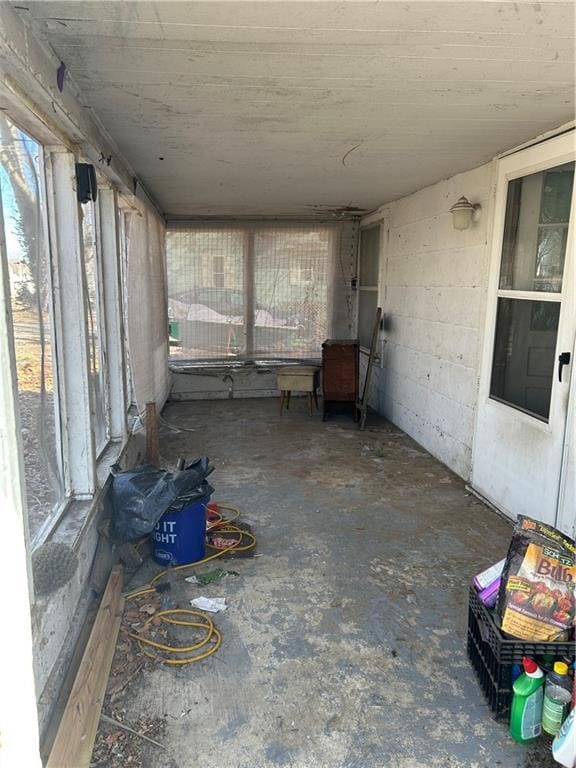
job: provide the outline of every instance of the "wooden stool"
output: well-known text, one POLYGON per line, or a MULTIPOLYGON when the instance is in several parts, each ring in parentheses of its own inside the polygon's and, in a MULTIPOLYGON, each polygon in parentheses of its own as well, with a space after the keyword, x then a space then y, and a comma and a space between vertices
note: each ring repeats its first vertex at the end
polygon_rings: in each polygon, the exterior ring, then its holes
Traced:
POLYGON ((310 366, 299 366, 296 365, 283 367, 278 369, 277 384, 280 394, 280 415, 282 412, 285 401, 286 403, 286 409, 289 410, 291 391, 297 391, 306 392, 308 396, 309 410, 311 416, 313 413, 313 408, 312 404, 313 398, 316 409, 318 410, 317 390, 319 385, 320 371, 320 367, 310 366))

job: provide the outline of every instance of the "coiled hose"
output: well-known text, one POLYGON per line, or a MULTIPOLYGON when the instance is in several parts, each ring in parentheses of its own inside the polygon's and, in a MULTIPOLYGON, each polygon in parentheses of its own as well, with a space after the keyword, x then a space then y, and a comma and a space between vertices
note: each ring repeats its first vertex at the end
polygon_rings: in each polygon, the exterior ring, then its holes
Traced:
MULTIPOLYGON (((222 636, 210 617, 203 612, 181 608, 158 611, 148 618, 141 629, 144 633, 153 621, 159 620, 167 624, 204 629, 205 635, 199 642, 186 646, 174 646, 158 642, 141 634, 122 629, 123 633, 137 641, 143 654, 152 659, 159 660, 163 663, 176 666, 190 664, 206 658, 218 650, 222 641, 222 636), (167 657, 162 654, 189 654, 182 658, 167 657)), ((181 565, 159 571, 147 584, 125 595, 126 601, 158 590, 153 586, 168 573, 194 568, 231 552, 246 552, 256 547, 256 539, 253 534, 240 528, 232 522, 240 518, 240 511, 232 505, 218 504, 218 512, 214 513, 207 527, 207 531, 222 534, 235 534, 239 536, 228 548, 218 549, 207 543, 208 548, 218 550, 196 562, 181 565), (225 518, 219 511, 224 510, 231 512, 234 516, 225 518)), ((145 542, 144 538, 137 546, 145 542)))

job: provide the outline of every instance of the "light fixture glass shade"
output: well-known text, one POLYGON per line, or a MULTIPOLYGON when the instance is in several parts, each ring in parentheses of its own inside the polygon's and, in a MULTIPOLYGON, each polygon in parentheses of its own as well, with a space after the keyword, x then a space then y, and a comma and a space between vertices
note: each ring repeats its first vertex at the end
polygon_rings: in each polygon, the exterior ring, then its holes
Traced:
POLYGON ((453 219, 453 227, 457 230, 464 230, 469 228, 472 222, 475 207, 466 197, 462 196, 450 209, 453 219))

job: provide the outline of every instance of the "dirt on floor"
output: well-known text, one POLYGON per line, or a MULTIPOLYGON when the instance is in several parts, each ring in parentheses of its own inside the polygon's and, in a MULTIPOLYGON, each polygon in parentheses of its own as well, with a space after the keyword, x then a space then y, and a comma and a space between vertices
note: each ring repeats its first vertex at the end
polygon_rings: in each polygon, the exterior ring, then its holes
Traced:
MULTIPOLYGON (((144 656, 138 643, 121 634, 103 712, 146 735, 157 732, 162 748, 103 723, 99 732, 94 765, 187 768, 195 764, 225 768, 554 768, 549 742, 526 747, 511 741, 506 724, 494 722, 466 655, 467 599, 471 575, 505 555, 512 527, 466 490, 464 482, 394 426, 372 416, 364 433, 345 416, 322 422, 319 416, 308 417, 306 403, 295 398, 289 413, 279 416, 276 401, 218 401, 170 405, 163 418, 182 432, 167 431, 161 448, 164 458, 173 465, 180 456, 208 455, 217 468, 211 478, 217 500, 237 504, 259 540, 255 558, 233 560, 234 574, 217 583, 201 585, 185 581, 186 572, 172 573, 170 589, 128 602, 122 629, 138 632, 159 607, 186 606, 194 596, 226 597, 228 609, 213 619, 222 633, 222 645, 215 654, 193 665, 173 669, 144 656)), ((132 581, 135 586, 145 583, 158 568, 148 560, 132 581)))

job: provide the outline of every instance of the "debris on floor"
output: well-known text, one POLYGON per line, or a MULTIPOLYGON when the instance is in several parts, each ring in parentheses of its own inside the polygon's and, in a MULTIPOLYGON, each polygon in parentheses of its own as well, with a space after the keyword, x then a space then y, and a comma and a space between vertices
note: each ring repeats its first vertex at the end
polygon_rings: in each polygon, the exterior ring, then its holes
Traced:
POLYGON ((227 538, 214 536, 210 540, 212 546, 217 549, 221 550, 225 550, 233 547, 235 543, 235 539, 229 539, 227 538))
POLYGON ((203 586, 219 581, 230 574, 237 575, 235 572, 223 570, 218 568, 202 574, 194 574, 191 576, 185 578, 185 581, 192 584, 197 584, 203 586))
POLYGON ((561 764, 573 768, 576 762, 576 734, 574 723, 576 699, 575 649, 574 639, 575 619, 576 545, 573 540, 555 528, 528 517, 518 516, 506 558, 473 577, 470 593, 468 636, 468 654, 494 717, 509 721, 510 735, 519 744, 532 744, 543 738, 553 738, 552 751, 561 764))
MULTIPOLYGON (((372 479, 358 449, 369 439, 350 425, 351 440, 337 441, 296 416, 279 436, 259 417, 268 404, 245 402, 170 406, 198 426, 204 448, 227 468, 220 492, 239 501, 264 535, 266 553, 258 563, 229 562, 242 554, 207 547, 207 555, 218 557, 190 570, 170 568, 152 584, 154 590, 128 601, 126 629, 170 644, 197 631, 200 640, 204 630, 154 622, 142 630, 154 606, 160 611, 186 606, 197 596, 225 596, 230 610, 212 617, 223 631, 222 647, 214 657, 185 667, 170 667, 142 655, 138 642, 122 635, 119 643, 128 659, 127 675, 115 669, 111 680, 120 690, 104 707, 105 714, 139 730, 140 717, 165 719, 166 734, 141 731, 165 746, 165 750, 141 740, 141 756, 123 764, 159 768, 203 764, 218 768, 283 765, 325 768, 397 766, 401 768, 485 768, 488 764, 510 768, 552 768, 552 752, 543 740, 524 746, 509 738, 506 726, 490 718, 464 656, 466 625, 459 619, 467 605, 468 576, 503 557, 512 527, 474 500, 464 498, 464 484, 454 476, 452 484, 438 484, 446 471, 423 451, 413 466, 404 467, 405 453, 414 445, 407 437, 377 433, 386 448, 385 464, 372 479), (408 716, 417 723, 428 717, 441 724, 447 711, 456 715, 449 727, 438 726, 423 734, 418 727, 399 743, 394 740, 408 716), (458 549, 433 550, 431 531, 449 528, 458 538, 458 549), (243 453, 247 419, 256 433, 254 453, 243 453), (247 459, 254 459, 265 468, 260 475, 246 469, 247 459), (454 671, 447 684, 441 668, 447 657, 454 671), (417 684, 419 698, 396 694, 417 684), (300 719, 303 700, 315 717, 300 719), (426 571, 432 556, 440 563, 434 574, 426 571), (407 620, 401 629, 393 617, 404 611, 407 620), (464 508, 468 517, 462 524, 455 513, 464 508), (221 572, 237 567, 237 579, 221 572), (344 485, 353 476, 357 485, 344 485)), ((149 557, 128 588, 147 587, 157 572, 149 557)), ((207 524, 207 536, 239 540, 239 533, 223 533, 220 528, 243 525, 239 520, 212 530, 215 514, 207 524)), ((112 725, 101 723, 98 745, 112 733, 124 755, 123 743, 135 735, 118 736, 112 725)), ((186 450, 185 437, 174 435, 170 461, 186 450)), ((107 765, 119 766, 112 747, 107 765)), ((254 546, 244 556, 254 556, 254 546)))
POLYGON ((191 600, 190 604, 194 607, 200 610, 212 613, 217 613, 226 611, 227 607, 225 598, 212 598, 201 596, 191 600))
POLYGON ((133 723, 127 723, 123 722, 125 716, 122 710, 112 709, 110 715, 104 715, 101 720, 90 764, 91 768, 125 768, 125 766, 143 767, 147 765, 152 766, 156 762, 154 752, 163 749, 162 741, 166 728, 166 723, 163 718, 143 716, 133 723))

